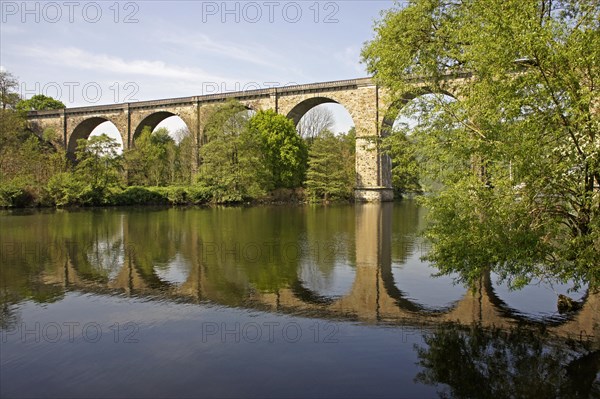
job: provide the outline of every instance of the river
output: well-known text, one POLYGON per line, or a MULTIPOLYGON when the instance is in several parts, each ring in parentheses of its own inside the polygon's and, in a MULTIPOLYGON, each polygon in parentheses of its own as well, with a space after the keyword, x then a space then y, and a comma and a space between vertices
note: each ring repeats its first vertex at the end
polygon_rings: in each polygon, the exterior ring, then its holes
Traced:
POLYGON ((398 203, 319 206, 188 208, 137 208, 1 211, 0 216, 0 317, 1 349, 0 396, 5 397, 434 397, 592 397, 600 394, 600 294, 569 290, 569 285, 534 284, 514 293, 493 275, 484 275, 473 291, 454 281, 456 276, 434 276, 437 270, 421 259, 429 247, 418 234, 424 228, 426 210, 409 199, 398 203), (558 293, 566 294, 583 304, 577 312, 558 314, 556 303, 558 293))

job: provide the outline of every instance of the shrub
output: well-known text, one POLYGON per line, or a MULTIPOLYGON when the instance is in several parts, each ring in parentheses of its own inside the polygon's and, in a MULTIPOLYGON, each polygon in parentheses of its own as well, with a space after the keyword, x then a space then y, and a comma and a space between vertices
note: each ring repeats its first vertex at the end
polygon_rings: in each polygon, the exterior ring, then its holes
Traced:
POLYGON ((211 190, 205 187, 199 186, 191 186, 187 188, 187 196, 189 203, 198 205, 199 204, 203 204, 207 203, 211 200, 212 196, 211 190))
POLYGON ((112 195, 111 202, 115 205, 159 205, 166 204, 169 202, 167 197, 156 188, 152 187, 131 186, 126 188, 120 192, 115 193, 112 195))
POLYGON ((35 202, 35 197, 32 192, 25 179, 20 178, 16 178, 0 184, 0 207, 24 207, 33 205, 35 202))
POLYGON ((85 188, 83 183, 75 178, 71 173, 63 172, 55 175, 50 178, 46 186, 46 195, 51 203, 57 206, 82 205, 83 201, 82 199, 85 188))

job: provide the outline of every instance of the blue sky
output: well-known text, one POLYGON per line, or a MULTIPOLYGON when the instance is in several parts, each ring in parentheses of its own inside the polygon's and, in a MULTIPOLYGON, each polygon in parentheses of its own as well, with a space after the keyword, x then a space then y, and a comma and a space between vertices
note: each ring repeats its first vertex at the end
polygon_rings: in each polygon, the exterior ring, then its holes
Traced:
MULTIPOLYGON (((120 1, 26 2, 1 0, 0 67, 18 77, 21 83, 21 94, 28 98, 39 92, 58 98, 69 107, 195 95, 299 83, 307 83, 354 78, 368 76, 358 57, 363 43, 373 37, 373 25, 381 11, 393 7, 393 1, 255 1, 120 1)), ((345 130, 352 122, 338 110, 336 114, 337 130, 345 130)))

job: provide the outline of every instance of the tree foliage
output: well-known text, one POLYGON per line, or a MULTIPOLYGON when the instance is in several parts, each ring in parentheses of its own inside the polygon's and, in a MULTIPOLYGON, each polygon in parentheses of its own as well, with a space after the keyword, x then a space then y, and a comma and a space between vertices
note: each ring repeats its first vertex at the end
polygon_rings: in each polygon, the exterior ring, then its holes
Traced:
POLYGON ((18 80, 14 75, 7 71, 0 70, 0 103, 2 110, 13 109, 20 100, 20 96, 17 90, 19 86, 18 80))
POLYGON ((192 185, 194 178, 194 173, 198 158, 198 150, 194 138, 188 129, 180 129, 174 133, 176 142, 175 171, 174 179, 176 183, 184 185, 192 185))
POLYGON ((62 102, 51 97, 40 94, 38 94, 27 100, 22 100, 18 102, 16 106, 18 110, 27 111, 34 111, 45 110, 62 109, 66 107, 62 102))
POLYGON ((420 181, 420 169, 416 154, 417 149, 415 140, 409 136, 408 128, 400 128, 393 131, 391 135, 385 138, 383 142, 385 151, 390 157, 392 161, 392 183, 396 196, 401 196, 407 193, 419 193, 422 191, 420 181))
POLYGON ((300 186, 304 179, 308 154, 307 145, 297 133, 292 121, 284 116, 279 114, 272 110, 258 111, 249 121, 249 128, 252 135, 260 137, 265 162, 269 172, 273 188, 292 188, 300 186))
POLYGON ((244 106, 236 102, 231 102, 222 106, 215 112, 207 123, 205 134, 207 141, 200 150, 200 155, 202 162, 199 173, 199 184, 213 193, 213 202, 237 202, 265 194, 269 181, 262 146, 261 137, 250 131, 248 115, 244 106))
POLYGON ((457 101, 432 101, 423 111, 424 125, 432 128, 420 136, 419 149, 428 166, 424 172, 442 182, 442 191, 426 199, 433 222, 427 234, 435 245, 429 257, 445 272, 457 271, 467 280, 475 278, 478 270, 489 267, 519 286, 533 279, 547 278, 565 280, 571 278, 594 285, 600 280, 600 267, 597 255, 600 251, 600 99, 600 8, 595 0, 550 1, 482 0, 451 2, 436 0, 412 0, 405 8, 397 7, 386 12, 376 26, 376 37, 364 46, 362 55, 368 69, 390 92, 394 101, 421 92, 412 85, 416 77, 428 82, 428 91, 451 94, 457 101), (446 80, 447 75, 463 80, 453 83, 446 80))
POLYGON ((345 140, 345 136, 341 137, 336 136, 329 131, 325 130, 318 136, 314 140, 309 152, 309 156, 307 178, 305 183, 309 197, 314 201, 319 200, 327 201, 331 199, 347 199, 352 197, 354 185, 354 143, 349 143, 350 140, 345 140))
POLYGON ((120 145, 112 138, 105 134, 103 134, 87 139, 79 139, 77 143, 77 152, 76 150, 77 164, 75 170, 77 178, 89 184, 92 190, 103 191, 111 186, 119 184, 120 176, 119 172, 122 168, 122 157, 118 152, 120 145))
POLYGON ((133 185, 142 185, 165 186, 176 182, 177 169, 178 147, 166 128, 160 128, 153 132, 149 126, 145 126, 139 136, 135 141, 134 147, 127 151, 126 158, 129 176, 129 183, 133 185))

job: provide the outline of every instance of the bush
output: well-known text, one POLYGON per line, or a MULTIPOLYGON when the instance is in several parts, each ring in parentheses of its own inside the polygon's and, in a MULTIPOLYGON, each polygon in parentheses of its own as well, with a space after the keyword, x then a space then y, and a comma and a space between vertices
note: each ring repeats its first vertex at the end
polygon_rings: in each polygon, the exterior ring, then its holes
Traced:
POLYGON ((212 193, 205 188, 196 186, 186 187, 177 186, 157 187, 132 186, 124 189, 113 192, 110 196, 110 203, 114 205, 168 205, 203 204, 208 202, 212 197, 212 193))
POLYGON ((199 204, 203 204, 207 203, 211 200, 212 196, 211 190, 205 187, 199 186, 191 186, 187 188, 187 196, 189 203, 198 205, 199 204))
POLYGON ((30 206, 35 204, 35 196, 25 180, 25 179, 16 178, 0 184, 0 207, 23 207, 30 206))
POLYGON ((83 183, 75 178, 71 173, 63 172, 55 175, 50 178, 46 187, 46 195, 49 200, 49 202, 57 206, 80 205, 84 203, 83 199, 84 195, 85 187, 83 183))
POLYGON ((111 196, 111 203, 114 205, 157 205, 168 204, 169 202, 168 198, 156 188, 150 187, 130 186, 119 192, 115 193, 111 196))
POLYGON ((168 199, 170 203, 174 205, 178 205, 187 204, 187 193, 184 187, 166 187, 166 194, 168 199))

